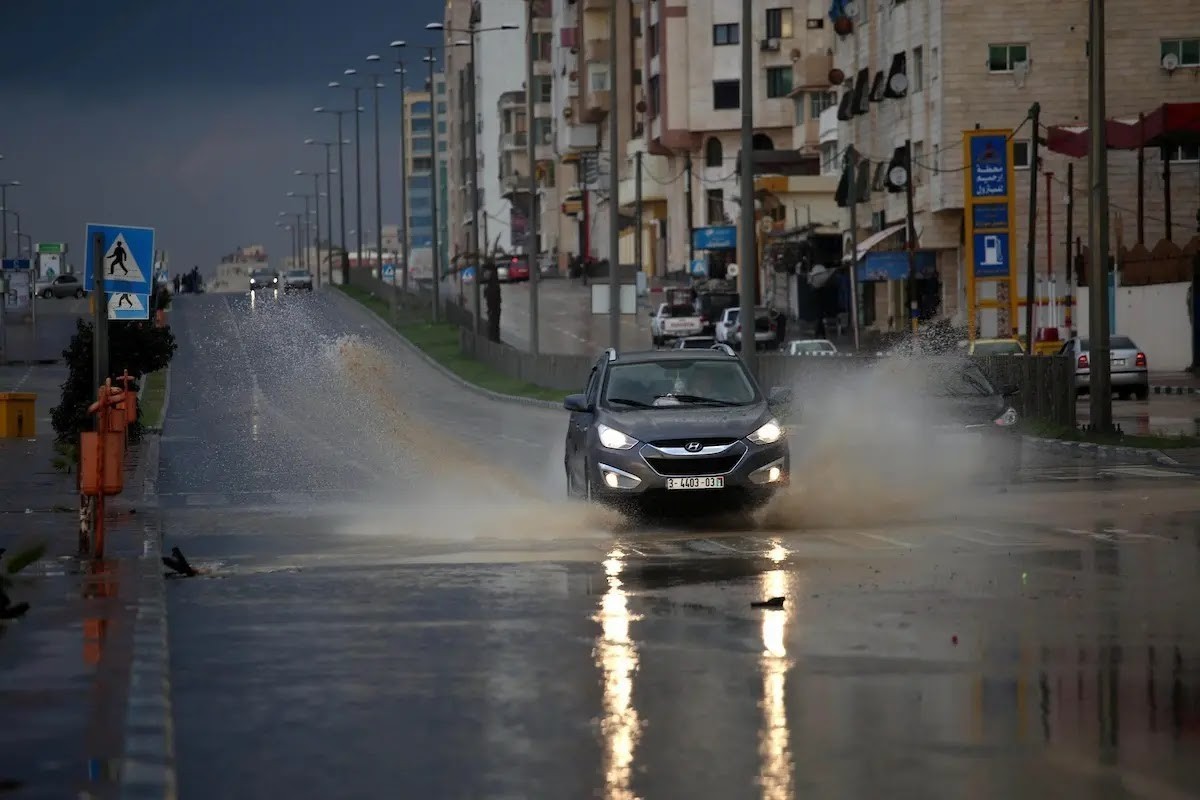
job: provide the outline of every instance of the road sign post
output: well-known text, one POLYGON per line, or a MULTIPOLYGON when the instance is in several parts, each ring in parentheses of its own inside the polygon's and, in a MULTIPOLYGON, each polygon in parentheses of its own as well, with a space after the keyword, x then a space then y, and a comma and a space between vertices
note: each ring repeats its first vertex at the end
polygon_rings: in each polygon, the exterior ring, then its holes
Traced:
MULTIPOLYGON (((95 273, 95 285, 92 291, 93 325, 93 385, 102 386, 107 376, 108 367, 107 358, 107 319, 105 297, 106 280, 102 269, 95 273)), ((93 232, 90 237, 87 263, 88 275, 92 275, 91 268, 94 263, 101 263, 105 252, 105 238, 103 232, 93 232)), ((85 276, 85 280, 91 280, 85 276)))

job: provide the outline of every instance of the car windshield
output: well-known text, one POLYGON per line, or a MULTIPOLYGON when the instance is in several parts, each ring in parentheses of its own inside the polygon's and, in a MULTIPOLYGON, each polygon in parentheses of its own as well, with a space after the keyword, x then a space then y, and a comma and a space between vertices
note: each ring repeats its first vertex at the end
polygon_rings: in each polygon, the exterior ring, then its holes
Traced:
POLYGON ((288 277, 293 277, 297 278, 302 277, 308 277, 309 273, 305 270, 292 270, 287 273, 288 277))
POLYGON ((257 271, 251 274, 251 278, 262 280, 262 279, 274 277, 273 274, 268 271, 257 271))
POLYGON ((835 352, 834 346, 829 341, 797 341, 790 343, 790 354, 794 355, 818 352, 835 352))
POLYGON ((691 338, 687 339, 681 340, 680 349, 706 349, 711 348, 713 343, 711 339, 703 338, 691 338))
POLYGON ((694 359, 665 359, 658 361, 614 365, 609 372, 603 397, 606 405, 615 410, 638 408, 678 407, 682 405, 702 405, 725 406, 747 405, 758 400, 758 393, 740 360, 694 359))
POLYGON ((973 365, 945 364, 929 365, 928 378, 928 390, 931 395, 937 397, 981 397, 999 394, 981 369, 973 365))
MULTIPOLYGON (((1110 350, 1135 350, 1138 348, 1129 336, 1110 336, 1110 350)), ((1090 351, 1090 340, 1084 339, 1080 342, 1082 350, 1086 352, 1090 351)))
POLYGON ((973 353, 976 355, 991 355, 1018 354, 1023 353, 1018 342, 1011 340, 1007 341, 981 342, 975 342, 973 353))

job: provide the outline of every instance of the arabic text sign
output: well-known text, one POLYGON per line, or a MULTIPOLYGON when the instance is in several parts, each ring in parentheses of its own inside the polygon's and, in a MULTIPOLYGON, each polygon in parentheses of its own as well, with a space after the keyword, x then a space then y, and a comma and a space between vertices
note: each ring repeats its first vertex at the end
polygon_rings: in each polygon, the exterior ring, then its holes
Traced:
POLYGON ((980 135, 972 138, 970 144, 971 163, 970 167, 972 194, 973 198, 1003 198, 1009 195, 1008 156, 1008 141, 1005 135, 980 135))

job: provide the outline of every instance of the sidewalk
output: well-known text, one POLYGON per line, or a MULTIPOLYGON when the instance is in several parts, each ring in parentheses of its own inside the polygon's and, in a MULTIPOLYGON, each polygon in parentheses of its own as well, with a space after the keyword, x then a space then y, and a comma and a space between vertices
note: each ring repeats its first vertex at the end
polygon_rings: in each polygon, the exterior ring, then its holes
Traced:
POLYGON ((161 587, 157 518, 152 509, 142 508, 144 470, 157 466, 156 441, 149 440, 132 448, 127 459, 126 495, 111 500, 105 560, 87 563, 77 558, 77 500, 74 477, 53 470, 53 434, 48 418, 66 369, 56 365, 27 368, 0 367, 0 390, 37 391, 37 436, 33 439, 0 441, 0 546, 14 552, 40 542, 48 548, 45 557, 19 575, 11 592, 13 602, 29 602, 30 608, 22 618, 0 625, 0 705, 6 717, 0 729, 0 786, 17 786, 15 795, 24 798, 116 798, 131 779, 130 744, 131 670, 140 668, 148 632, 143 620, 148 603, 155 604, 153 577, 161 587))
POLYGON ((1150 376, 1151 391, 1156 394, 1200 394, 1200 375, 1188 372, 1152 372, 1150 376))

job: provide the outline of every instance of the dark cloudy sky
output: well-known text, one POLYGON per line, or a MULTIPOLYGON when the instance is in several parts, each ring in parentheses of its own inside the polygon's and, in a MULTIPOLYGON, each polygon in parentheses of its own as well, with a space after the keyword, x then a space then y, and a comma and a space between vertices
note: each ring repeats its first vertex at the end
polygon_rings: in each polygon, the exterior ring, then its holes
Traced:
MULTIPOLYGON (((323 168, 323 149, 302 144, 306 137, 334 139, 334 117, 312 113, 314 105, 350 107, 350 92, 325 88, 348 67, 364 68, 366 55, 378 52, 392 69, 392 39, 432 45, 439 37, 424 30, 424 23, 442 18, 442 0, 215 0, 186 2, 163 0, 0 0, 0 155, 0 180, 20 180, 25 186, 9 190, 8 202, 37 241, 67 241, 80 270, 84 225, 91 221, 156 227, 156 247, 168 249, 174 270, 196 264, 208 272, 221 256, 241 244, 262 243, 282 255, 289 240, 274 224, 278 211, 303 209, 286 191, 311 191, 312 178, 296 178, 293 170, 323 168)), ((398 223, 398 86, 391 75, 383 92, 382 149, 384 223, 398 223)), ((364 217, 373 219, 373 138, 369 112, 363 119, 364 217)), ((352 179, 348 184, 347 228, 353 228, 352 179)), ((353 176, 352 148, 347 150, 347 174, 353 176)))

